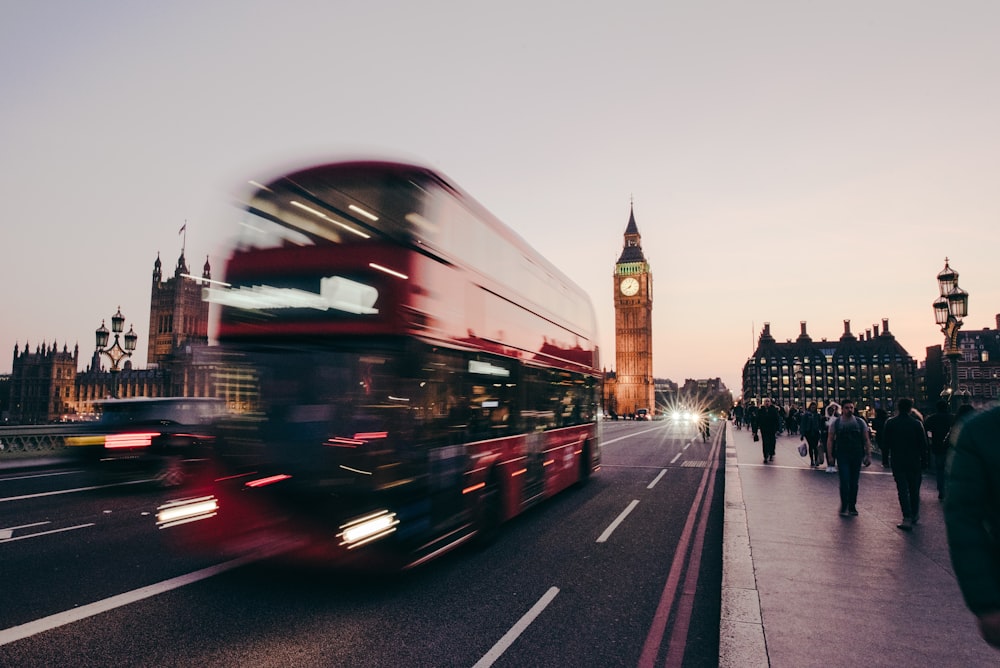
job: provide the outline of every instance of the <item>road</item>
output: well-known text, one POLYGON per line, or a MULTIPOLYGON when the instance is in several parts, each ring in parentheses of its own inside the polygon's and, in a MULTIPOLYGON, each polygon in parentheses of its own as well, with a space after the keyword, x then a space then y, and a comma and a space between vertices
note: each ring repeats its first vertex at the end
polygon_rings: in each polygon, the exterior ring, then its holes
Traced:
POLYGON ((604 465, 586 486, 563 493, 510 522, 489 547, 461 549, 415 571, 395 576, 362 576, 286 567, 279 559, 231 561, 175 553, 157 529, 152 515, 170 493, 139 485, 92 489, 81 471, 69 469, 6 473, 0 477, 0 556, 3 604, 0 608, 0 665, 37 666, 570 666, 717 665, 721 560, 723 452, 717 432, 706 444, 692 430, 674 429, 661 422, 609 422, 604 426, 604 465))

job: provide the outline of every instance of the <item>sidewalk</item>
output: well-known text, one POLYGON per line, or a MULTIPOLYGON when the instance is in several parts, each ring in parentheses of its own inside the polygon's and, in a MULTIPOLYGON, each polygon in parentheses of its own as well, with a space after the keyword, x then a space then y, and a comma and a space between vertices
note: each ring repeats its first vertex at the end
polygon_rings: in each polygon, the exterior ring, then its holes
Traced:
POLYGON ((921 490, 920 522, 910 534, 895 527, 901 519, 893 478, 876 455, 870 468, 863 469, 859 487, 858 517, 839 516, 838 475, 814 469, 797 453, 798 437, 778 436, 775 462, 764 466, 761 447, 748 430, 737 431, 730 422, 727 431, 720 666, 758 667, 851 666, 861 665, 964 666, 1000 665, 1000 653, 980 639, 974 618, 964 605, 950 563, 941 506, 932 476, 925 476, 921 490))

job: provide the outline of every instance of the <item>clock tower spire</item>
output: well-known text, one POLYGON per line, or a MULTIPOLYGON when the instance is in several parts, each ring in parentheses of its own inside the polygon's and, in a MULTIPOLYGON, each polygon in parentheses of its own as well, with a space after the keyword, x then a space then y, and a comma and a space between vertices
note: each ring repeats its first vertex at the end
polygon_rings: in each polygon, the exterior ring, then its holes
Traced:
POLYGON ((652 361, 652 275, 641 246, 641 240, 634 214, 634 204, 630 204, 630 216, 625 230, 623 250, 615 266, 613 277, 615 305, 616 380, 614 395, 610 397, 608 409, 620 414, 634 414, 638 409, 647 408, 651 416, 655 411, 655 392, 652 361))

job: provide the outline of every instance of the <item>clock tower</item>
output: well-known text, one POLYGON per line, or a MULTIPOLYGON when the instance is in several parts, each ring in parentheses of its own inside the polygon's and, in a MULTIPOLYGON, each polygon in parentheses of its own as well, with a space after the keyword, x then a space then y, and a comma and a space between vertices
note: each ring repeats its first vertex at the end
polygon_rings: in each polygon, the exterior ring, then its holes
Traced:
POLYGON ((634 211, 630 206, 630 216, 624 235, 624 246, 614 271, 616 370, 614 405, 608 408, 620 414, 634 414, 638 408, 647 408, 651 416, 655 411, 655 393, 652 358, 652 277, 649 266, 641 247, 641 239, 634 216, 634 211))

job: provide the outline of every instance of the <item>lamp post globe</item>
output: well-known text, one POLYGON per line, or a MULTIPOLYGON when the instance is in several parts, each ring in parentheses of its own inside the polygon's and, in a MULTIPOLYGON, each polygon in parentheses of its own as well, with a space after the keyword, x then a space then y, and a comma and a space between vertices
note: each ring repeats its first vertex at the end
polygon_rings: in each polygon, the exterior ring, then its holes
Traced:
POLYGON ((122 360, 130 357, 136 348, 138 336, 134 331, 134 326, 124 335, 124 348, 120 342, 120 336, 124 329, 125 318, 122 314, 119 306, 117 311, 112 317, 112 329, 110 333, 102 319, 102 325, 95 331, 95 340, 98 353, 107 356, 111 363, 110 371, 111 375, 111 398, 118 398, 118 375, 122 360), (111 333, 114 333, 114 339, 110 346, 108 344, 111 333))
POLYGON ((939 296, 932 304, 936 321, 945 337, 944 356, 948 358, 950 365, 950 378, 948 386, 941 392, 942 398, 946 396, 953 409, 957 409, 955 403, 959 395, 958 376, 958 363, 961 356, 958 340, 958 333, 963 323, 962 319, 968 315, 968 292, 958 286, 959 273, 950 267, 949 260, 945 257, 945 267, 937 276, 939 296))

